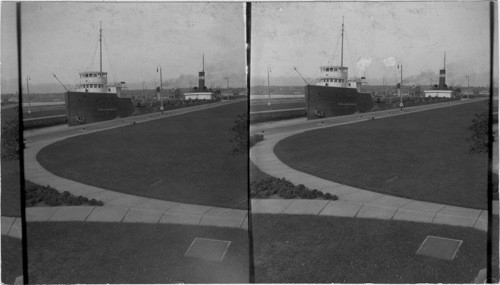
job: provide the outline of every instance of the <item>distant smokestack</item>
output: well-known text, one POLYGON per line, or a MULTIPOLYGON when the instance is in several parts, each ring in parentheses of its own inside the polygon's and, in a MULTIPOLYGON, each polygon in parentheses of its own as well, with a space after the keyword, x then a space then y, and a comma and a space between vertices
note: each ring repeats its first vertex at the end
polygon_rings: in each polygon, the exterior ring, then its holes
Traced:
POLYGON ((445 89, 446 71, 445 69, 441 69, 440 71, 439 84, 439 88, 440 90, 444 90, 445 89))
POLYGON ((445 84, 446 78, 446 51, 444 54, 444 64, 443 69, 440 70, 439 85, 439 90, 444 90, 445 88, 446 82, 445 84))
POLYGON ((205 84, 205 80, 204 63, 204 56, 203 54, 202 65, 202 70, 203 71, 199 72, 199 83, 198 90, 201 91, 199 92, 204 91, 205 84))

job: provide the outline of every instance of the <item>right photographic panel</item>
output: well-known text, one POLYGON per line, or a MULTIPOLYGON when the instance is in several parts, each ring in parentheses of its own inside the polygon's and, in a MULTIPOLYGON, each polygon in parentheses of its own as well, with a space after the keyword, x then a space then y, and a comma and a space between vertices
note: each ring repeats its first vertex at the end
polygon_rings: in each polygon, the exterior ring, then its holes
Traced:
POLYGON ((498 104, 497 5, 483 2, 272 2, 251 4, 250 169, 251 224, 255 283, 469 283, 498 282, 498 144, 495 140, 498 104))

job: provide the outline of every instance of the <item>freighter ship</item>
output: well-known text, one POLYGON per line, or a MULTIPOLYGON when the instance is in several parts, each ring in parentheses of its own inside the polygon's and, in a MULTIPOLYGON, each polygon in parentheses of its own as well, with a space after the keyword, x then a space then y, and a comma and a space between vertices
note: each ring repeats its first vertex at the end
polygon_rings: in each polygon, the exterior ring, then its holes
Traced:
POLYGON ((374 103, 370 93, 361 93, 362 84, 365 83, 365 77, 357 78, 348 78, 348 68, 343 65, 343 51, 344 29, 344 22, 342 19, 342 26, 341 61, 340 66, 334 65, 328 65, 320 66, 321 74, 316 80, 315 84, 308 84, 305 88, 306 104, 307 120, 315 119, 359 113, 368 112, 374 107, 374 103))
POLYGON ((80 82, 75 91, 69 91, 65 93, 65 97, 67 113, 67 121, 69 126, 96 122, 114 119, 118 117, 127 117, 132 115, 135 109, 133 104, 131 98, 120 98, 120 91, 124 86, 125 82, 108 85, 107 78, 107 72, 102 72, 102 28, 101 26, 99 32, 100 58, 100 67, 99 71, 88 71, 80 72, 80 82))

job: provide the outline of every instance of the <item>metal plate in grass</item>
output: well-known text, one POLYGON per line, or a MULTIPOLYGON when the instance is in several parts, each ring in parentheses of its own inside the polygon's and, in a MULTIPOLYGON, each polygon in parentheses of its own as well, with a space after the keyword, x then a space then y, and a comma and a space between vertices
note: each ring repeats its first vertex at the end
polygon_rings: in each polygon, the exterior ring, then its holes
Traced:
POLYGON ((459 248, 463 241, 459 240, 445 238, 433 236, 428 236, 421 245, 417 252, 417 254, 428 256, 441 259, 452 260, 455 256, 459 248))
POLYGON ((189 248, 185 254, 186 257, 191 257, 198 258, 211 261, 216 261, 220 262, 223 258, 231 242, 229 241, 218 240, 201 238, 195 238, 189 248))

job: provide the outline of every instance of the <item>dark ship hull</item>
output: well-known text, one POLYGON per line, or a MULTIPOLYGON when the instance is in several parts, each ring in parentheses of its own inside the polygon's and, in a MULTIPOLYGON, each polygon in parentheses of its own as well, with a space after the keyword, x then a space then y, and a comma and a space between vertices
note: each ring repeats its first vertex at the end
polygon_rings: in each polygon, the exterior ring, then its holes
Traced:
POLYGON ((135 108, 132 102, 131 98, 120 98, 114 93, 103 93, 81 92, 69 92, 65 93, 68 126, 72 126, 103 121, 110 120, 120 117, 128 117, 133 115, 135 108))
POLYGON ((362 113, 371 111, 374 107, 374 103, 370 93, 360 93, 354 88, 333 87, 310 85, 305 86, 305 88, 307 120, 354 114, 358 112, 362 113))

